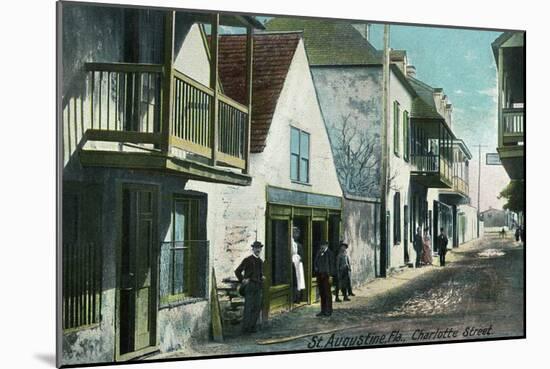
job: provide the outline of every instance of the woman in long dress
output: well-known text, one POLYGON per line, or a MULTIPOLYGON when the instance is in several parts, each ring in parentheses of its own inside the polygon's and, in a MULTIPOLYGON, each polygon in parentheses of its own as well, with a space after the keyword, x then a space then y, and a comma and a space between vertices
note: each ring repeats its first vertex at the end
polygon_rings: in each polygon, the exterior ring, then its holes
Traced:
POLYGON ((431 242, 431 238, 428 232, 428 228, 424 230, 423 243, 423 248, 422 263, 425 265, 432 265, 432 259, 431 242))

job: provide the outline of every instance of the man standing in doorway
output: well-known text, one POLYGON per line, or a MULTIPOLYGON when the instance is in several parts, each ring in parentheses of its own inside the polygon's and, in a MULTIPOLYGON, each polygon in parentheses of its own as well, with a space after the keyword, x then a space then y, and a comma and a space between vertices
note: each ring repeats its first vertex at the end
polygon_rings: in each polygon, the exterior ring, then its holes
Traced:
POLYGON ((337 285, 336 295, 335 302, 340 302, 341 301, 338 296, 338 289, 340 289, 343 295, 343 301, 350 301, 348 294, 352 295, 351 286, 351 278, 350 280, 351 267, 349 257, 347 253, 348 244, 342 241, 340 244, 340 249, 336 259, 336 275, 338 280, 337 285))
POLYGON ((415 251, 416 255, 416 260, 415 265, 416 267, 420 267, 423 250, 423 241, 421 233, 421 228, 419 227, 418 226, 416 232, 414 236, 413 247, 415 251))
POLYGON ((328 247, 328 242, 323 241, 320 246, 319 252, 317 254, 314 263, 314 270, 316 274, 321 302, 321 312, 316 315, 318 316, 332 316, 332 299, 330 281, 330 276, 334 275, 334 259, 332 251, 328 247))
POLYGON ((244 308, 242 326, 242 332, 246 334, 257 331, 256 324, 261 310, 262 296, 262 283, 264 279, 263 270, 263 262, 260 256, 263 246, 261 242, 255 241, 252 245, 252 254, 244 259, 235 271, 235 274, 241 284, 239 291, 241 295, 245 297, 245 301, 244 308))
POLYGON ((440 266, 445 266, 445 256, 447 252, 448 239, 446 235, 443 227, 440 228, 440 233, 437 239, 437 244, 440 261, 440 266))

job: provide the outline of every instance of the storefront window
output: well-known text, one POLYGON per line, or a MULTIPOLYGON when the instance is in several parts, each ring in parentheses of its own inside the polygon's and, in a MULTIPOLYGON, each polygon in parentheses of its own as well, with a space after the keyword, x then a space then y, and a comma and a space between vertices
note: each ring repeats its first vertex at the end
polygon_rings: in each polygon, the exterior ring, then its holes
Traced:
POLYGON ((271 283, 274 286, 289 283, 290 266, 289 243, 289 229, 287 220, 279 220, 275 219, 271 221, 272 258, 271 263, 272 274, 271 283))

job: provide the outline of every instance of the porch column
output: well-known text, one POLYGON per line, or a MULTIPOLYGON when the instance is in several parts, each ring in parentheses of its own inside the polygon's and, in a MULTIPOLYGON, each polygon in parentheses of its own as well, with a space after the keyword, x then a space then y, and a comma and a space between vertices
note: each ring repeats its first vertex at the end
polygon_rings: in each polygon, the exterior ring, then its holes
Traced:
POLYGON ((175 22, 175 11, 167 11, 165 18, 164 51, 162 99, 162 113, 161 134, 162 138, 161 143, 161 152, 166 155, 169 153, 171 128, 172 124, 173 77, 174 36, 175 22))
POLYGON ((211 49, 210 72, 210 87, 213 91, 212 104, 211 103, 210 115, 211 151, 211 165, 215 166, 217 161, 218 141, 218 113, 219 105, 218 76, 218 45, 219 13, 212 14, 211 23, 211 43, 210 47, 211 49))
POLYGON ((499 47, 498 54, 498 112, 498 147, 503 147, 503 115, 502 111, 503 107, 502 101, 504 77, 503 64, 504 64, 503 57, 503 49, 499 47))
POLYGON ((247 28, 246 53, 246 58, 247 62, 246 69, 246 81, 247 103, 248 110, 247 119, 247 125, 245 129, 244 155, 245 165, 244 173, 249 175, 250 171, 250 137, 252 117, 252 97, 253 75, 253 29, 250 25, 247 28))

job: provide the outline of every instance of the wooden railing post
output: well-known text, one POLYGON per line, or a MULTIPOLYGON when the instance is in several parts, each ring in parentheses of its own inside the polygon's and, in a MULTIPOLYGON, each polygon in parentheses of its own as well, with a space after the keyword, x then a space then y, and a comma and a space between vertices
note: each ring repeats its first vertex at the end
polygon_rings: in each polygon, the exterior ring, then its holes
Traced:
POLYGON ((503 49, 500 47, 498 51, 498 75, 497 79, 498 89, 497 95, 498 101, 497 100, 498 112, 498 147, 503 147, 503 112, 502 95, 504 73, 503 68, 504 67, 503 62, 503 49))
POLYGON ((173 67, 174 45, 175 11, 168 11, 165 17, 164 51, 162 99, 162 113, 161 134, 162 138, 161 149, 162 153, 167 155, 170 150, 170 139, 172 122, 173 84, 173 67))
POLYGON ((250 171, 250 139, 252 119, 252 109, 253 77, 253 29, 250 25, 247 29, 246 52, 247 68, 246 72, 247 104, 248 108, 247 121, 247 125, 245 129, 244 155, 245 165, 244 173, 249 175, 250 171))
POLYGON ((218 74, 218 39, 219 17, 219 13, 212 14, 211 35, 211 49, 210 72, 210 87, 213 91, 210 119, 211 135, 212 152, 211 157, 211 165, 215 166, 217 161, 218 141, 218 113, 219 105, 218 74))

